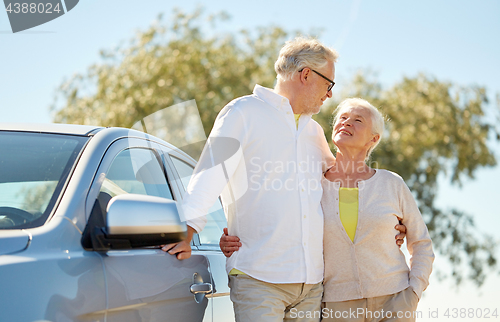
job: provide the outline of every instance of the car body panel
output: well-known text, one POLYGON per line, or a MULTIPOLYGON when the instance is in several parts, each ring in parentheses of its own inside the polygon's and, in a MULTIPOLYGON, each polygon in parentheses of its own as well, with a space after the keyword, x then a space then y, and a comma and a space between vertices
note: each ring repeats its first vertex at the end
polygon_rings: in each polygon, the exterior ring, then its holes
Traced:
POLYGON ((72 320, 78 321, 99 320, 105 317, 103 313, 95 313, 100 311, 104 312, 106 307, 105 282, 103 267, 100 255, 96 253, 83 251, 80 242, 81 234, 71 222, 64 218, 54 218, 48 226, 31 229, 32 239, 30 246, 24 251, 13 255, 0 257, 0 290, 0 321, 7 317, 15 317, 15 321, 31 321, 44 319, 49 321, 72 320))
POLYGON ((13 254, 25 250, 28 246, 31 239, 30 234, 23 230, 13 230, 11 231, 5 231, 0 234, 0 255, 4 255, 13 254))
MULTIPOLYGON (((206 256, 195 254, 187 260, 179 261, 173 255, 169 255, 158 249, 139 249, 139 250, 107 252, 104 262, 109 288, 109 312, 107 321, 125 322, 140 321, 201 321, 204 316, 208 301, 205 297, 201 303, 194 302, 194 296, 190 291, 190 287, 193 283, 194 272, 200 274, 204 281, 210 282, 210 276, 206 256)), ((211 312, 207 312, 208 316, 205 321, 211 321, 211 312)))

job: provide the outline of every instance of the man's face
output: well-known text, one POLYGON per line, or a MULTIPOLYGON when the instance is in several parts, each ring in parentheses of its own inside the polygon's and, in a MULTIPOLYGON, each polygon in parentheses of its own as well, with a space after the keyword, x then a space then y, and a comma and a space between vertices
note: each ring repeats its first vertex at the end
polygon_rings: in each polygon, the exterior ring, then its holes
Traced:
MULTIPOLYGON (((306 104, 304 114, 315 114, 319 113, 321 107, 324 101, 332 96, 332 92, 328 90, 330 82, 315 72, 311 71, 309 77, 311 77, 312 82, 310 87, 306 94, 306 98, 305 102, 306 104)), ((335 76, 335 68, 333 62, 330 62, 321 69, 315 70, 327 78, 333 81, 335 76)))

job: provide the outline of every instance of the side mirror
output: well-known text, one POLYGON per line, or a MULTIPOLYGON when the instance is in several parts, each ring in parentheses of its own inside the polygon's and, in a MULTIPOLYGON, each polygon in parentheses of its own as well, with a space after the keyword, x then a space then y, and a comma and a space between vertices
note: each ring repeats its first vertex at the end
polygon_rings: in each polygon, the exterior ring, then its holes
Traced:
POLYGON ((112 198, 108 204, 105 227, 93 227, 90 233, 92 249, 98 251, 103 251, 113 249, 126 249, 161 245, 179 242, 185 239, 187 232, 187 228, 186 224, 180 221, 179 210, 175 201, 163 198, 151 196, 131 194, 124 194, 112 198))

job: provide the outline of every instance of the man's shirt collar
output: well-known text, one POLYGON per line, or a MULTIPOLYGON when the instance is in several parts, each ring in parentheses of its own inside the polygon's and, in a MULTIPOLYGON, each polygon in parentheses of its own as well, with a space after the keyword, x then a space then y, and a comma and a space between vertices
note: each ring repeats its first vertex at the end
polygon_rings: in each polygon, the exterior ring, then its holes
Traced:
POLYGON ((287 98, 276 93, 271 89, 256 84, 254 88, 253 93, 268 104, 281 111, 288 112, 293 110, 288 99, 287 98))

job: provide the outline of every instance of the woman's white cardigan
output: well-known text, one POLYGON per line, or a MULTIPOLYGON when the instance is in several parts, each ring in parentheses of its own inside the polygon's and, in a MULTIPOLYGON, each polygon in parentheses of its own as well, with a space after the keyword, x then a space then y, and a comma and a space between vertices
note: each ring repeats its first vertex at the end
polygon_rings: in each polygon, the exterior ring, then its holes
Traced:
POLYGON ((434 258, 431 240, 427 228, 411 192, 401 177, 393 172, 379 169, 370 179, 358 183, 359 194, 358 221, 354 242, 351 241, 344 229, 339 216, 339 193, 340 183, 323 179, 323 195, 321 203, 324 214, 324 259, 325 263, 324 302, 335 302, 394 294, 411 286, 419 298, 428 285, 434 258), (407 230, 407 248, 411 256, 409 269, 404 255, 395 242, 395 235, 399 232, 394 228, 397 223, 400 217, 407 230))

